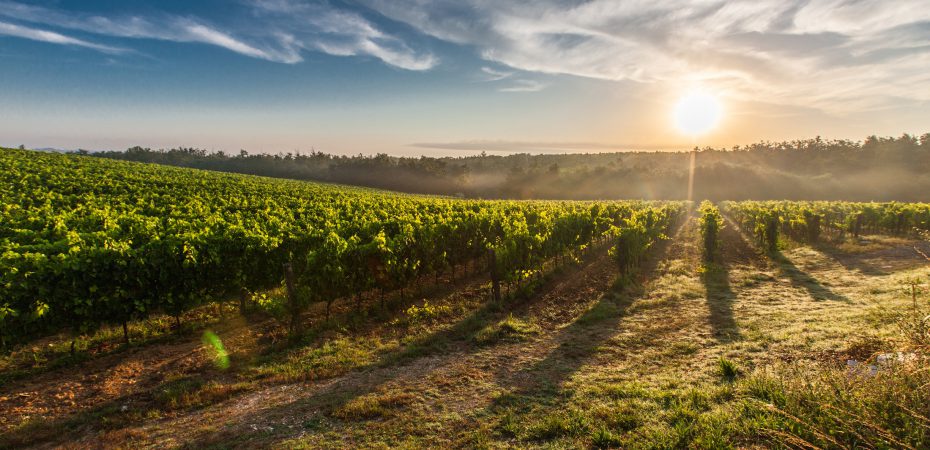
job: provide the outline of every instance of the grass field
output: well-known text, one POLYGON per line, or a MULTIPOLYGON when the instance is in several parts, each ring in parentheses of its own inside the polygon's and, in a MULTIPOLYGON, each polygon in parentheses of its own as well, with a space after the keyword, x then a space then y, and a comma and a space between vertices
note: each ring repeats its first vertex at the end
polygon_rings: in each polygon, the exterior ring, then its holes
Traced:
MULTIPOLYGON (((557 271, 531 294, 504 306, 486 303, 486 278, 479 275, 454 283, 442 279, 388 317, 371 303, 362 315, 342 304, 328 323, 316 319, 309 335, 298 345, 287 345, 275 322, 247 322, 227 310, 221 319, 213 309, 193 310, 182 333, 171 332, 169 320, 156 318, 133 326, 145 338, 129 347, 121 346, 117 330, 83 341, 84 356, 68 357, 66 340, 46 339, 0 360, 4 380, 0 393, 0 443, 6 446, 122 447, 302 447, 307 448, 386 447, 602 447, 651 448, 744 446, 845 446, 860 439, 822 421, 832 415, 804 417, 810 398, 839 407, 848 391, 861 409, 850 409, 853 419, 834 413, 839 423, 872 423, 870 405, 897 395, 925 395, 918 392, 881 391, 920 375, 882 368, 877 376, 847 374, 846 363, 905 348, 896 315, 912 303, 904 288, 906 279, 929 277, 926 242, 880 237, 812 247, 791 244, 770 259, 759 253, 731 221, 723 228, 719 261, 703 264, 696 218, 690 218, 658 248, 634 282, 619 283, 616 269, 605 248, 593 249, 583 263, 557 271), (216 365, 216 351, 201 340, 206 328, 218 334, 229 356, 229 368, 216 365), (821 386, 844 389, 834 396, 821 386)), ((917 427, 904 424, 911 441, 890 430, 885 447, 915 447, 928 431, 921 412, 913 411, 917 427)), ((859 442, 881 447, 882 432, 869 433, 867 425, 859 442)))

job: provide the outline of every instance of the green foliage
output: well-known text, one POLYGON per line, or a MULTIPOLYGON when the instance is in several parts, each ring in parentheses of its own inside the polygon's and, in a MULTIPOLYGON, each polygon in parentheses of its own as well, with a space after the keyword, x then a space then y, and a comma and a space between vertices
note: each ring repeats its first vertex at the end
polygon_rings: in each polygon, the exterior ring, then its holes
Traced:
POLYGON ((744 202, 723 202, 723 210, 735 219, 744 229, 753 230, 760 244, 769 251, 777 249, 778 234, 783 234, 796 241, 812 244, 818 243, 824 234, 840 239, 848 233, 857 237, 863 234, 903 235, 930 231, 930 203, 864 203, 833 201, 799 202, 793 201, 744 201, 744 202))
POLYGON ((715 257, 719 244, 719 235, 720 231, 725 224, 719 210, 714 204, 708 201, 701 202, 699 210, 700 214, 700 229, 702 237, 704 252, 704 259, 711 262, 715 257))
POLYGON ((363 189, 181 169, 95 158, 7 149, 0 153, 0 334, 3 346, 39 334, 66 329, 80 335, 105 324, 121 324, 160 312, 176 316, 203 303, 233 299, 245 292, 260 293, 286 286, 285 266, 293 271, 288 296, 258 297, 256 303, 298 331, 303 312, 311 303, 326 303, 367 291, 403 289, 425 275, 440 273, 486 256, 493 248, 501 281, 518 285, 536 274, 545 260, 558 256, 575 257, 596 239, 612 233, 625 235, 624 256, 635 262, 668 225, 671 214, 681 205, 632 201, 605 202, 477 201, 392 194, 363 189))
POLYGON ((622 274, 627 275, 631 274, 640 264, 650 248, 658 241, 667 238, 666 234, 684 211, 684 203, 674 202, 633 211, 623 219, 621 225, 613 227, 610 232, 614 237, 616 244, 610 251, 616 261, 622 274))
POLYGON ((745 229, 752 230, 757 243, 761 248, 770 253, 778 250, 779 240, 779 229, 782 222, 782 209, 777 207, 776 202, 725 202, 723 206, 726 212, 732 216, 745 229))
POLYGON ((425 301, 422 306, 412 305, 405 312, 404 317, 407 323, 411 325, 416 325, 430 322, 444 315, 450 314, 452 310, 448 305, 439 305, 431 304, 427 301, 425 301))

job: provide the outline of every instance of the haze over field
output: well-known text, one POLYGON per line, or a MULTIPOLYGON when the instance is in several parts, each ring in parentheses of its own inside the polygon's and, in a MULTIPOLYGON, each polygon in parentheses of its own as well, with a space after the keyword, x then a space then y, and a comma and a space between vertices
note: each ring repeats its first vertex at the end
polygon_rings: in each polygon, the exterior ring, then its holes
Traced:
POLYGON ((0 0, 0 448, 739 449, 930 449, 930 0, 0 0))
POLYGON ((898 136, 926 132, 930 95, 930 11, 923 0, 715 1, 564 1, 504 2, 473 0, 380 0, 303 2, 294 0, 116 2, 61 0, 22 2, 0 1, 0 86, 0 140, 9 146, 103 149, 191 146, 213 150, 264 152, 319 150, 334 154, 459 155, 482 151, 547 153, 688 149, 695 143, 720 147, 815 137, 860 140, 870 134, 898 136), (675 125, 674 105, 695 92, 709 93, 723 110, 718 125, 695 139, 675 125))

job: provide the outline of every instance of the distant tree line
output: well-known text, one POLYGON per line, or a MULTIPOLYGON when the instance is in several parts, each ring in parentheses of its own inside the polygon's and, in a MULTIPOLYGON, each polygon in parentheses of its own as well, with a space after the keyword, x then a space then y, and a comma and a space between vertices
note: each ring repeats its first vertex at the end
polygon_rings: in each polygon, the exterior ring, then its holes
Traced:
MULTIPOLYGON (((505 156, 481 154, 461 157, 393 157, 385 154, 342 156, 313 151, 309 153, 250 154, 243 150, 237 156, 193 148, 161 150, 135 147, 126 150, 90 153, 99 157, 266 176, 349 184, 414 193, 453 195, 477 198, 504 198, 595 199, 614 198, 681 199, 686 197, 690 152, 639 152, 543 155, 519 154, 505 156)), ((930 201, 930 132, 919 137, 906 134, 896 138, 871 136, 862 141, 811 139, 780 142, 764 142, 728 149, 696 148, 695 197, 700 199, 727 200, 754 199, 892 201, 930 201)))
POLYGON ((193 168, 283 178, 320 181, 356 185, 414 193, 449 194, 459 190, 464 180, 465 168, 448 160, 427 157, 415 158, 396 158, 385 154, 348 156, 334 155, 313 151, 306 153, 251 154, 244 150, 233 156, 220 152, 208 152, 202 149, 181 147, 167 150, 155 150, 136 146, 123 151, 114 151, 87 153, 99 157, 193 168))

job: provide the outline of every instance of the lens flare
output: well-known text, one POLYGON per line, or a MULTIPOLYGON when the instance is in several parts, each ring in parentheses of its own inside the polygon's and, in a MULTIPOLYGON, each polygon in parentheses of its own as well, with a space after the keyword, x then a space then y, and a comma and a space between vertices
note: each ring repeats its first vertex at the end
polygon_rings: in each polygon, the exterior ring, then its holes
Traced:
POLYGON ((203 333, 202 341, 205 347, 211 355, 214 363, 216 367, 222 370, 228 368, 230 364, 228 352, 225 349, 222 342, 218 336, 211 331, 208 330, 203 333))

